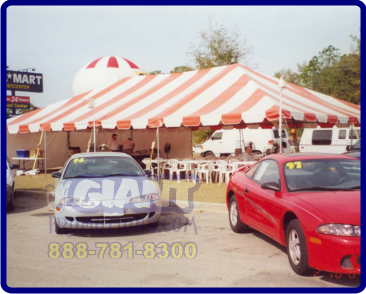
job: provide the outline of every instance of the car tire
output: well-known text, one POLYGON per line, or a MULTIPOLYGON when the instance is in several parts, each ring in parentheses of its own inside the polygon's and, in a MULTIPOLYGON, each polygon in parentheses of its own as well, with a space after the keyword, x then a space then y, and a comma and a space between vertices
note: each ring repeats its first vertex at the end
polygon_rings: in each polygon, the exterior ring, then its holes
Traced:
POLYGON ((70 230, 66 228, 62 228, 58 226, 56 219, 55 221, 55 233, 58 234, 67 234, 71 231, 70 230))
POLYGON ((286 234, 286 245, 287 245, 286 249, 290 265, 294 272, 299 275, 307 275, 311 270, 308 263, 308 253, 305 235, 302 228, 300 221, 298 219, 294 219, 290 221, 287 227, 286 234))
POLYGON ((234 194, 230 199, 229 206, 229 222, 232 230, 236 233, 243 233, 247 231, 249 227, 240 220, 239 211, 237 202, 236 197, 234 194))
POLYGON ((205 157, 208 156, 215 156, 215 154, 213 152, 209 151, 205 153, 205 157))
POLYGON ((8 204, 7 205, 7 211, 9 212, 14 211, 15 207, 14 194, 14 186, 12 187, 11 198, 8 204))

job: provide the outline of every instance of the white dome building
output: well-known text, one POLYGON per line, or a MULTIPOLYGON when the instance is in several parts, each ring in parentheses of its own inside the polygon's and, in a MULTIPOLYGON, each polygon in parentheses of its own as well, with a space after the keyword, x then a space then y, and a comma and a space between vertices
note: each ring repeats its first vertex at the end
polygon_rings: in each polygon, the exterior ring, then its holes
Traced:
POLYGON ((73 95, 75 96, 81 94, 99 87, 106 86, 124 78, 139 75, 146 75, 147 73, 142 69, 134 63, 124 58, 111 56, 107 56, 95 60, 86 64, 77 72, 73 81, 73 95))

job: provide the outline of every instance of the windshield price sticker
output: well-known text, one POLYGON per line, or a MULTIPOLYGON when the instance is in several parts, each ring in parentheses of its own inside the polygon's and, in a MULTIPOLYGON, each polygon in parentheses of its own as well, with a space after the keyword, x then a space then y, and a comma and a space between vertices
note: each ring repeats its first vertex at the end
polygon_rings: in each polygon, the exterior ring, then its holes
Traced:
POLYGON ((286 164, 286 168, 287 167, 290 169, 294 169, 294 168, 298 169, 302 169, 302 162, 300 161, 296 161, 298 162, 289 162, 286 164))
POLYGON ((83 163, 84 162, 84 158, 75 158, 73 161, 73 163, 83 163))

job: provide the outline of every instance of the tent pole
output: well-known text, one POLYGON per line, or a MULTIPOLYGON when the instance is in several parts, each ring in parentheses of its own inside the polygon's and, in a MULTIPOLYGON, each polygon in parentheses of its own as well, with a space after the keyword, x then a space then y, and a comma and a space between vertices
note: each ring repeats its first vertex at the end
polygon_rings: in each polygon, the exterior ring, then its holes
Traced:
POLYGON ((279 133, 280 141, 279 145, 280 149, 280 153, 282 153, 283 149, 282 151, 282 90, 286 88, 286 83, 283 76, 281 76, 280 79, 279 83, 280 93, 280 97, 279 114, 279 133))
POLYGON ((96 151, 96 127, 95 112, 95 105, 93 105, 93 109, 94 123, 94 154, 96 151))
POLYGON ((353 124, 351 124, 351 146, 353 146, 353 135, 354 131, 353 128, 353 124))
POLYGON ((47 138, 46 138, 47 136, 47 132, 45 132, 44 142, 45 150, 44 156, 45 168, 44 166, 45 170, 45 178, 47 178, 47 138))
POLYGON ((157 170, 158 184, 160 184, 160 154, 159 150, 160 146, 160 141, 159 126, 157 129, 157 154, 158 158, 157 163, 157 170))
POLYGON ((280 90, 280 100, 279 117, 279 127, 280 143, 279 145, 280 149, 280 153, 282 153, 282 87, 280 90))

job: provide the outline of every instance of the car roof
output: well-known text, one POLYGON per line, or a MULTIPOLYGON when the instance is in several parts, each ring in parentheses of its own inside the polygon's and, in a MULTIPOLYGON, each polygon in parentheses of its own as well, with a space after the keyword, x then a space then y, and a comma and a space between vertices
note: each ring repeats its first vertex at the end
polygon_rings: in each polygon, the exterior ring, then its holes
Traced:
POLYGON ((291 160, 299 160, 320 159, 353 159, 352 157, 341 154, 318 153, 312 152, 310 153, 304 152, 303 153, 299 153, 279 154, 275 154, 271 155, 264 158, 272 158, 285 162, 291 160))
POLYGON ((71 158, 92 157, 126 157, 131 158, 131 156, 125 153, 117 152, 99 152, 93 153, 95 152, 90 152, 88 153, 78 153, 71 156, 71 158))

